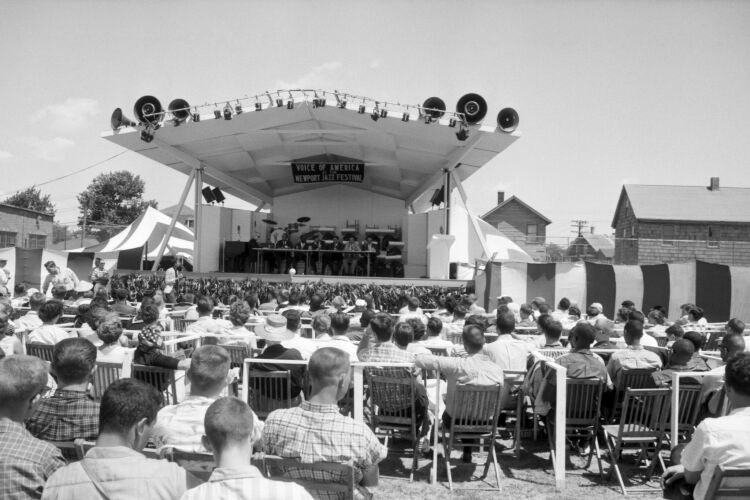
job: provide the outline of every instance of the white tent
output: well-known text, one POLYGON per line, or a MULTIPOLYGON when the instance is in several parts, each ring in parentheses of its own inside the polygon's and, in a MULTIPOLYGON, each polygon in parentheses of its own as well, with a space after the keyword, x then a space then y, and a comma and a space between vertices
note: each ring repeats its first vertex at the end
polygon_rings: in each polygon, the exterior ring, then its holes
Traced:
MULTIPOLYGON (((122 231, 105 241, 93 246, 74 250, 74 252, 86 252, 107 253, 144 247, 148 258, 152 259, 156 257, 159 249, 166 236, 167 230, 171 222, 171 217, 149 206, 135 221, 122 231)), ((192 261, 194 244, 194 232, 178 222, 174 228, 165 249, 164 255, 181 256, 192 261)))

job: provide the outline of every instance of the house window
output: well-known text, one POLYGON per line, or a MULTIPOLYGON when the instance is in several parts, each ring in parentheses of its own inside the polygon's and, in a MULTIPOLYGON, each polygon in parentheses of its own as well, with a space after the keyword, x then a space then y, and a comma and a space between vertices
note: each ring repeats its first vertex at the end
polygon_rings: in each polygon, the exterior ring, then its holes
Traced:
POLYGON ((674 241, 676 238, 676 227, 673 225, 665 225, 661 227, 662 231, 662 245, 667 246, 674 246, 674 241))
POLYGON ((194 220, 192 219, 187 219, 185 222, 185 226, 189 228, 189 229, 193 229, 194 225, 194 220))
POLYGON ((719 243, 719 232, 718 228, 713 227, 709 226, 708 228, 707 241, 707 248, 719 248, 720 244, 719 243))
POLYGON ((526 241, 530 244, 535 244, 539 243, 538 228, 538 224, 527 224, 526 241))
POLYGON ((30 234, 28 237, 28 242, 27 246, 31 249, 35 249, 44 248, 46 243, 46 235, 42 235, 30 234))
POLYGON ((13 232, 0 231, 0 248, 11 247, 16 246, 16 241, 17 233, 13 232))

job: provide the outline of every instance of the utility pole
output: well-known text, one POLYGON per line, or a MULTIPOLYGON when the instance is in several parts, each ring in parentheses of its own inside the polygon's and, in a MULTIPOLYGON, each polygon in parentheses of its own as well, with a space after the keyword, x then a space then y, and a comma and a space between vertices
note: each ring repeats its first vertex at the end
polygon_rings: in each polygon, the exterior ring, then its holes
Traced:
POLYGON ((88 209, 88 207, 89 201, 87 197, 85 200, 84 209, 84 213, 82 229, 81 238, 81 247, 85 246, 84 245, 84 240, 86 232, 88 209))
POLYGON ((588 221, 579 219, 575 219, 577 220, 571 220, 571 227, 574 228, 571 232, 572 232, 576 233, 578 237, 582 237, 582 228, 588 224, 588 221))

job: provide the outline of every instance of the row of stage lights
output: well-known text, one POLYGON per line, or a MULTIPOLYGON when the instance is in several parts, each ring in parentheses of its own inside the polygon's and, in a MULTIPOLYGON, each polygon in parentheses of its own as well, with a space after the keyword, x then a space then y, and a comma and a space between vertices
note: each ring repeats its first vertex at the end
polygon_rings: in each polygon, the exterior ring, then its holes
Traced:
MULTIPOLYGON (((221 110, 215 102, 213 112, 215 119, 229 120, 245 111, 240 100, 254 100, 253 105, 256 112, 275 107, 279 108, 294 109, 295 105, 294 92, 301 94, 306 102, 310 102, 313 108, 325 107, 327 103, 326 95, 333 95, 336 100, 336 107, 346 110, 350 100, 361 102, 356 109, 359 114, 365 114, 367 111, 366 102, 373 102, 374 106, 369 114, 373 121, 388 117, 389 110, 400 109, 402 122, 409 122, 411 118, 410 111, 416 110, 420 120, 427 124, 435 122, 449 113, 448 127, 460 126, 456 134, 457 140, 464 141, 469 137, 469 125, 480 123, 487 114, 488 108, 486 101, 481 95, 474 93, 465 94, 457 102, 455 112, 447 112, 445 103, 440 97, 430 97, 421 105, 407 105, 376 101, 365 97, 314 90, 286 91, 289 98, 285 101, 281 96, 281 91, 277 91, 275 99, 270 93, 237 99, 234 106, 227 102, 221 110), (268 105, 264 108, 261 98, 269 101, 268 105), (314 97, 309 101, 308 93, 312 93, 314 97)), ((126 117, 120 108, 115 109, 111 118, 112 129, 116 131, 125 126, 130 127, 140 126, 141 132, 141 139, 146 142, 153 140, 154 132, 161 127, 165 117, 165 112, 159 100, 152 96, 143 96, 134 104, 134 110, 138 123, 126 117)), ((189 120, 200 123, 201 117, 198 108, 211 105, 196 106, 192 108, 186 100, 178 98, 170 102, 168 110, 172 117, 169 121, 175 127, 189 120)), ((497 115, 497 130, 506 133, 511 133, 518 127, 519 115, 513 108, 503 108, 497 115)))

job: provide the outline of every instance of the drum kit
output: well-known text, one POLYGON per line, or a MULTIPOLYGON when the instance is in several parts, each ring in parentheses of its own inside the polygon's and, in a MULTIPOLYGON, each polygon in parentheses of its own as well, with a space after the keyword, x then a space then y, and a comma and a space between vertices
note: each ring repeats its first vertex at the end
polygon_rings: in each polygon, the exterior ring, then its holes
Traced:
POLYGON ((299 232, 311 220, 310 217, 304 216, 296 219, 296 221, 288 223, 286 226, 281 226, 277 221, 270 219, 263 219, 262 222, 266 224, 271 232, 277 231, 281 230, 291 236, 292 232, 293 233, 299 232))

